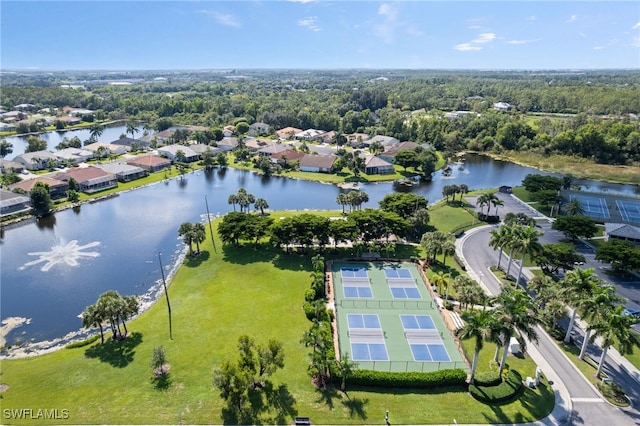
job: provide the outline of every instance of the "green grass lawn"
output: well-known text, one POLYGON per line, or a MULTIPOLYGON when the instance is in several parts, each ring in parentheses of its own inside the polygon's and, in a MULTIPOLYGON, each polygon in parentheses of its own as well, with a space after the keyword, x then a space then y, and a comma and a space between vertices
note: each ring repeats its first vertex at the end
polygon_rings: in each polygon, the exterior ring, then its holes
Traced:
MULTIPOLYGON (((212 371, 223 362, 237 359, 236 343, 239 335, 246 334, 262 345, 271 337, 284 343, 285 366, 269 380, 274 385, 261 393, 265 407, 255 415, 259 422, 286 424, 294 415, 309 416, 316 424, 360 424, 381 422, 387 408, 393 423, 451 423, 454 417, 460 423, 506 423, 530 421, 545 415, 548 395, 540 395, 527 391, 519 401, 496 407, 486 406, 476 401, 461 388, 426 391, 390 389, 350 389, 348 398, 336 390, 319 391, 314 388, 307 371, 307 350, 300 343, 301 336, 310 325, 301 308, 305 291, 309 286, 310 256, 284 255, 264 245, 259 249, 224 246, 217 240, 215 252, 210 240, 203 244, 203 253, 195 258, 187 259, 169 287, 172 315, 173 339, 169 339, 167 307, 163 298, 138 318, 128 323, 130 337, 123 342, 95 343, 85 347, 63 350, 29 359, 3 360, 1 364, 1 381, 10 387, 2 395, 2 409, 34 408, 69 409, 69 419, 47 420, 48 423, 101 424, 133 424, 222 423, 229 420, 223 414, 225 405, 212 385, 212 371), (154 383, 150 364, 153 347, 163 345, 171 368, 166 383, 154 383)), ((39 424, 41 420, 27 420, 25 424, 39 424)), ((522 374, 530 374, 529 367, 522 367, 522 374)))
POLYGON ((430 222, 436 225, 437 230, 446 233, 450 233, 455 230, 465 226, 469 228, 482 225, 485 223, 479 221, 468 211, 464 208, 456 205, 441 202, 429 208, 430 218, 430 222))

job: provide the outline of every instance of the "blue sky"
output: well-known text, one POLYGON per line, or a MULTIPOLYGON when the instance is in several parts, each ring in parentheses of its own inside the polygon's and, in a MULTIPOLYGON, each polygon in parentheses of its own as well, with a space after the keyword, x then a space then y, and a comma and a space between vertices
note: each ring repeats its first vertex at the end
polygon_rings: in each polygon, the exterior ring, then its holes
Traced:
POLYGON ((21 1, 1 0, 0 5, 1 69, 81 70, 212 69, 247 68, 316 68, 511 69, 573 69, 640 68, 640 3, 636 1, 391 1, 384 2, 311 0, 282 1, 21 1))

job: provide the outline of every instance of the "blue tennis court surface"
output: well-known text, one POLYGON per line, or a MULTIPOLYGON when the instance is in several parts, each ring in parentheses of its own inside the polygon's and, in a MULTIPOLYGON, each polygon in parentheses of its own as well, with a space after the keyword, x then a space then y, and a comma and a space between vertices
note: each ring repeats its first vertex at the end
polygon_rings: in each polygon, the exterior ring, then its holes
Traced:
POLYGON ((430 315, 401 315, 400 317, 405 330, 420 329, 436 329, 435 325, 430 315))
POLYGON ((388 355, 386 349, 385 343, 351 343, 352 356, 352 360, 357 361, 384 361, 388 360, 388 355))
POLYGON ((446 362, 450 361, 447 351, 443 344, 412 344, 410 345, 415 361, 430 362, 446 362))
POLYGON ((367 272, 365 268, 341 268, 341 274, 343 278, 367 278, 368 276, 367 272))
POLYGON ((583 210, 585 215, 595 218, 602 219, 610 219, 610 214, 604 198, 591 196, 579 195, 572 194, 570 197, 570 200, 578 200, 583 210))
POLYGON ((404 268, 395 269, 391 268, 385 268, 384 271, 387 279, 392 278, 413 278, 409 270, 404 268))
POLYGON ((617 207, 623 220, 629 222, 640 223, 640 202, 633 201, 627 200, 621 200, 617 199, 616 202, 617 207))
POLYGON ((360 328, 380 329, 380 324, 379 320, 378 315, 374 314, 349 314, 347 316, 349 329, 360 328))

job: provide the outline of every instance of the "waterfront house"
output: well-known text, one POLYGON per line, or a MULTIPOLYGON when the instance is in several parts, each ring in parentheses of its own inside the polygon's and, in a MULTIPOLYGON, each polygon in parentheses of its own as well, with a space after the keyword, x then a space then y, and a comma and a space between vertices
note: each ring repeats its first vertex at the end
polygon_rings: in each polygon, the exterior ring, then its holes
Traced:
POLYGON ((284 165, 292 161, 298 161, 307 154, 302 152, 296 151, 290 148, 285 150, 271 155, 271 161, 274 163, 284 165))
POLYGON ((146 176, 150 173, 142 168, 138 166, 130 165, 124 162, 119 162, 115 163, 110 163, 102 164, 95 166, 108 173, 115 175, 119 182, 127 182, 141 178, 146 176))
POLYGON ((50 197, 53 199, 61 198, 66 196, 68 188, 68 183, 64 181, 59 180, 46 177, 37 177, 35 178, 22 181, 9 186, 9 189, 13 191, 14 190, 18 189, 28 193, 32 190, 36 183, 40 182, 48 185, 50 197))
POLYGON ((86 161, 94 157, 94 152, 90 150, 70 147, 58 151, 53 154, 60 159, 63 163, 70 164, 78 164, 86 161))
POLYGON ((21 164, 26 170, 43 170, 52 166, 55 167, 61 165, 61 159, 51 152, 47 151, 33 151, 35 152, 24 153, 15 157, 13 161, 21 164))
POLYGON ((300 170, 307 172, 316 172, 329 173, 333 172, 333 168, 336 161, 337 157, 333 155, 317 155, 307 154, 300 159, 300 170))
POLYGON ((97 167, 89 166, 69 169, 64 172, 57 173, 53 178, 67 182, 72 178, 78 183, 79 191, 87 193, 92 193, 112 188, 117 187, 117 179, 115 175, 107 172, 97 167))
POLYGON ((158 154, 166 157, 173 161, 175 160, 176 154, 181 150, 185 158, 184 162, 188 163, 196 161, 199 159, 199 155, 187 146, 183 145, 173 144, 158 148, 158 154))
POLYGON ((381 158, 374 156, 367 156, 365 160, 365 170, 364 170, 366 174, 391 174, 395 172, 393 164, 381 158))
POLYGON ((153 155, 143 155, 145 156, 140 156, 127 161, 126 163, 130 165, 139 167, 152 173, 167 169, 171 167, 171 161, 165 158, 153 155))
POLYGON ((30 198, 24 195, 9 191, 0 189, 0 216, 5 216, 20 213, 26 212, 30 211, 31 207, 31 202, 30 198))

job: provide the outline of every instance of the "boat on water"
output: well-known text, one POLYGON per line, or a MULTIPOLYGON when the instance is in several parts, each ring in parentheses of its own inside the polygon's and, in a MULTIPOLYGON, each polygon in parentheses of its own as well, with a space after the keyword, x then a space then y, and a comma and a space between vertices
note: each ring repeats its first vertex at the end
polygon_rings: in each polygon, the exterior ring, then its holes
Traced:
POLYGON ((403 178, 395 181, 394 180, 394 185, 410 187, 418 184, 418 182, 409 178, 403 178))

